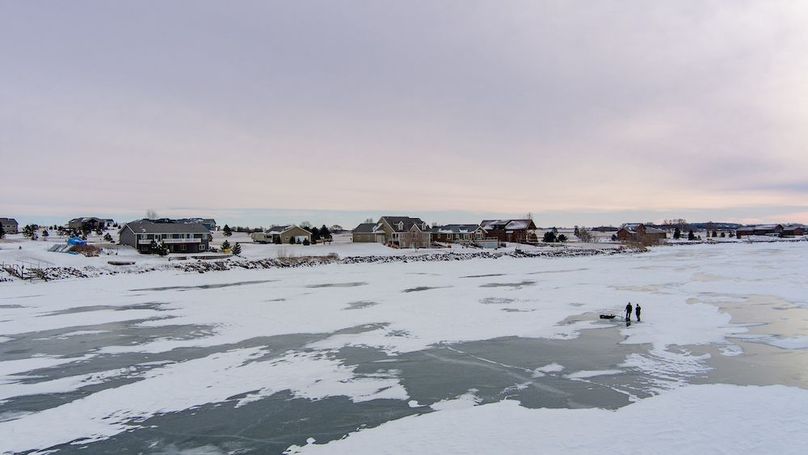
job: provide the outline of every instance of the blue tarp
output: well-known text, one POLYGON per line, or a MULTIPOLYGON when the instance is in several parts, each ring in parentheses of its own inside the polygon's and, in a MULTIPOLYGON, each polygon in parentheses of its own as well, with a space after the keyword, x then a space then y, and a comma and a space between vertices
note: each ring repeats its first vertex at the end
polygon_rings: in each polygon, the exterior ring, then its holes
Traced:
POLYGON ((71 238, 67 240, 67 243, 70 245, 80 245, 82 246, 87 244, 87 241, 83 240, 82 240, 79 238, 71 238))

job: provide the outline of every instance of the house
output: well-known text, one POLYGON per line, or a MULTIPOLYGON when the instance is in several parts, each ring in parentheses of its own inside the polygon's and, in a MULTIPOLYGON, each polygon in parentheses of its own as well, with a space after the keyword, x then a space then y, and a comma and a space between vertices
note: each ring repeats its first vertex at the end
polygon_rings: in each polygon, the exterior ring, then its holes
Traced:
POLYGON ((777 237, 783 235, 784 227, 780 224, 768 224, 764 225, 756 225, 741 227, 736 230, 736 237, 741 238, 751 236, 768 236, 777 237))
POLYGON ((192 253, 208 251, 211 236, 207 227, 198 223, 180 223, 173 220, 165 219, 150 220, 143 219, 127 223, 122 227, 119 233, 119 244, 133 246, 141 253, 149 253, 152 242, 164 243, 172 253, 192 253))
POLYGON ((105 220, 95 217, 80 217, 72 219, 68 222, 68 227, 69 229, 81 232, 87 232, 99 230, 103 230, 106 225, 105 220))
POLYGON ((508 220, 484 220, 479 224, 485 233, 485 237, 496 238, 501 242, 524 243, 537 242, 538 240, 535 232, 537 228, 532 219, 510 219, 508 220))
POLYGON ((430 246, 432 241, 431 228, 420 218, 401 216, 382 216, 377 223, 363 223, 352 230, 354 241, 382 243, 401 248, 425 248, 430 246), (373 224, 372 228, 368 225, 373 224))
POLYGON ((667 238, 666 231, 640 223, 629 223, 624 225, 616 232, 617 239, 624 242, 656 242, 667 238))
POLYGON ((450 243, 463 242, 470 242, 483 239, 486 235, 485 231, 478 224, 449 224, 441 226, 435 226, 431 228, 432 240, 434 241, 450 243))
POLYGON ((278 243, 282 244, 311 242, 311 232, 296 225, 275 225, 262 232, 257 232, 250 234, 253 241, 257 243, 278 243))
POLYGON ((780 235, 783 237, 796 237, 805 235, 805 226, 800 224, 795 224, 791 225, 787 225, 783 226, 783 229, 780 235))
POLYGON ((16 234, 19 232, 18 223, 16 219, 10 218, 0 218, 0 224, 2 227, 5 234, 16 234))
POLYGON ((385 235, 384 231, 374 231, 378 223, 362 223, 352 230, 352 241, 356 243, 385 243, 385 235))

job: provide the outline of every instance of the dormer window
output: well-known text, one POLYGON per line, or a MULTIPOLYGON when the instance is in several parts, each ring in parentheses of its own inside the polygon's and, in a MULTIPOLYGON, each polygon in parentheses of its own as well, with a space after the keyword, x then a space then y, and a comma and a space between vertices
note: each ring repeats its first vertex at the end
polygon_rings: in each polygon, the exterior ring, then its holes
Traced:
POLYGON ((403 230, 404 226, 404 223, 403 222, 399 222, 398 224, 398 228, 399 230, 403 230))

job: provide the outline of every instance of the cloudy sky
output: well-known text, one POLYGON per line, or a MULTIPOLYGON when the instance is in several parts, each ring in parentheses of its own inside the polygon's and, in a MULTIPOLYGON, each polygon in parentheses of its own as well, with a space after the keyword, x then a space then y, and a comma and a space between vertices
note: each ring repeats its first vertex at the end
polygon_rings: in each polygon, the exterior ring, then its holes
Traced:
POLYGON ((596 224, 684 217, 694 221, 808 221, 808 1, 644 1, 276 1, 0 1, 0 216, 42 220, 85 215, 140 218, 149 207, 164 215, 203 215, 248 224, 311 220, 351 224, 381 213, 420 215, 429 221, 470 221, 480 216, 533 214, 539 225, 596 224))

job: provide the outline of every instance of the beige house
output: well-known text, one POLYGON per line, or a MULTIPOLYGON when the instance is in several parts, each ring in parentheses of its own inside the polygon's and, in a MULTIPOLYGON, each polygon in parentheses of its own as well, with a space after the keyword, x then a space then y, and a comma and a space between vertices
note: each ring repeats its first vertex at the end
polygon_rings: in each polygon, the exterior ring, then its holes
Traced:
POLYGON ((381 243, 400 248, 428 248, 431 244, 432 236, 430 227, 421 219, 401 216, 386 216, 380 218, 377 223, 362 223, 352 231, 354 243, 381 243))
POLYGON ((257 232, 250 235, 255 243, 272 243, 289 244, 293 243, 298 244, 303 243, 306 241, 311 242, 311 232, 296 225, 283 225, 281 226, 273 226, 262 232, 257 232))

